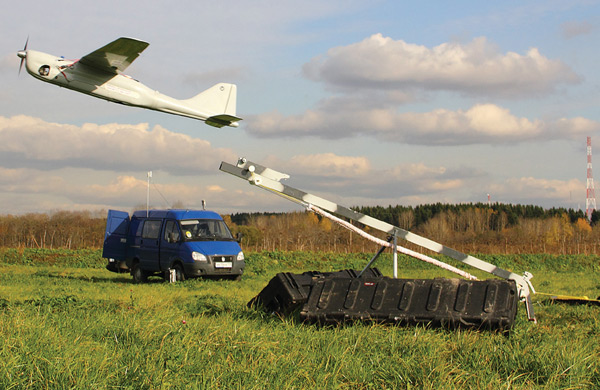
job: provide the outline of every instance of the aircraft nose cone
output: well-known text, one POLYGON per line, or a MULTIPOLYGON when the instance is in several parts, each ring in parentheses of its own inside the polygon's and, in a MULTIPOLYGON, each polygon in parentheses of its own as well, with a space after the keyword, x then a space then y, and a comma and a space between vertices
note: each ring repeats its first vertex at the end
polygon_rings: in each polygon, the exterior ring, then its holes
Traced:
POLYGON ((17 53, 18 57, 23 59, 26 58, 27 52, 24 50, 22 50, 17 53))

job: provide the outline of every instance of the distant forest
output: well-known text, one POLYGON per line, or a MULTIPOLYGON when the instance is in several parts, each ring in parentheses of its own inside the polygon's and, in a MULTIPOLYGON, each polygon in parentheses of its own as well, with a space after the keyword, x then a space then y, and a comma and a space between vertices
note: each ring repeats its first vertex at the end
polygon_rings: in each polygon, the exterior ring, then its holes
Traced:
MULTIPOLYGON (((409 230, 418 229, 439 215, 447 214, 464 215, 477 210, 486 212, 489 216, 488 224, 490 229, 497 230, 507 226, 514 226, 518 224, 520 219, 546 219, 567 215, 571 223, 575 223, 580 219, 585 219, 585 213, 581 210, 558 208, 545 209, 540 206, 528 205, 518 205, 495 203, 489 205, 485 203, 478 203, 450 204, 437 203, 415 206, 359 206, 351 207, 354 210, 399 227, 409 230)), ((249 225, 253 217, 260 216, 277 216, 285 213, 238 213, 231 215, 231 220, 235 223, 241 225, 249 225)), ((600 219, 600 213, 594 212, 592 216, 592 226, 600 219)))
MULTIPOLYGON (((600 254, 600 213, 593 212, 591 226, 587 221, 583 211, 559 208, 545 209, 540 206, 500 204, 435 204, 414 206, 382 206, 354 207, 355 210, 467 253, 515 253, 600 254)), ((306 212, 291 212, 287 213, 239 213, 223 216, 233 233, 242 233, 242 247, 246 250, 304 250, 338 252, 374 252, 378 249, 376 245, 325 218, 306 212)), ((74 212, 60 211, 50 214, 0 215, 0 246, 15 248, 102 248, 107 212, 74 212)), ((385 234, 363 227, 373 235, 384 238, 385 234)), ((400 241, 399 244, 414 249, 420 249, 400 241)))

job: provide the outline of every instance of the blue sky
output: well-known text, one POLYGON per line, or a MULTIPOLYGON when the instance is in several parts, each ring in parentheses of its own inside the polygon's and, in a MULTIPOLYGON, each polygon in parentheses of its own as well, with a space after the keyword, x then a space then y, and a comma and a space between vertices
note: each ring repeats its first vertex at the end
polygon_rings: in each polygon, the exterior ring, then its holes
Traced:
POLYGON ((177 202, 193 209, 205 198, 210 208, 223 212, 294 210, 298 207, 219 171, 219 164, 242 156, 291 175, 288 184, 348 206, 367 205, 485 202, 489 193, 493 201, 557 207, 585 208, 586 136, 592 136, 593 148, 600 155, 600 85, 597 44, 600 33, 600 5, 598 1, 414 2, 392 1, 304 1, 301 8, 294 1, 148 2, 110 1, 98 2, 64 2, 57 6, 16 2, 0 18, 0 214, 64 210, 131 209, 146 202, 146 172, 152 170, 151 204, 163 208, 177 202), (34 80, 24 72, 18 75, 19 59, 16 55, 29 35, 29 48, 76 59, 123 35, 148 41, 150 45, 125 73, 174 98, 189 98, 221 81, 238 84, 237 113, 244 119, 238 128, 215 129, 195 120, 110 103, 34 80))

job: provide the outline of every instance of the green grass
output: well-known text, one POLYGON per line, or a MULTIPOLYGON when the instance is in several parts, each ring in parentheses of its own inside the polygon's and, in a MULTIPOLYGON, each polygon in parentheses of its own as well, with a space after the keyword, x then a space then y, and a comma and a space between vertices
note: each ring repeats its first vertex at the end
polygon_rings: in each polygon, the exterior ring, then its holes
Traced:
MULTIPOLYGON (((600 307, 551 304, 537 296, 534 303, 539 324, 527 322, 522 304, 512 331, 508 336, 499 333, 361 324, 338 327, 320 327, 303 324, 294 318, 281 318, 247 308, 246 303, 261 290, 275 273, 283 271, 330 270, 363 266, 371 256, 361 254, 341 255, 299 252, 269 252, 249 254, 247 272, 242 281, 192 280, 170 285, 155 277, 148 284, 133 285, 129 275, 107 272, 98 252, 58 251, 28 253, 24 251, 0 261, 0 389, 185 389, 194 388, 251 389, 278 388, 403 389, 475 388, 480 389, 600 389, 600 307)), ((527 269, 535 274, 534 284, 540 291, 597 297, 600 293, 600 272, 594 258, 533 256, 482 257, 519 273, 527 269)), ((401 257, 401 277, 424 278, 451 275, 415 261, 401 257)), ((387 256, 376 264, 388 275, 392 273, 387 256)))

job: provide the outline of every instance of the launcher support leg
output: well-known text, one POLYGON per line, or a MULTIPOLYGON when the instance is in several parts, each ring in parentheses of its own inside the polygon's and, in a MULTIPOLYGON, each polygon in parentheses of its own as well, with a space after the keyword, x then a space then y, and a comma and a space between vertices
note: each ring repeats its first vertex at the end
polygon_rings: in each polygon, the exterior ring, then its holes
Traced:
POLYGON ((533 322, 536 323, 537 323, 537 321, 535 317, 532 300, 530 295, 525 298, 526 309, 528 320, 533 322))
MULTIPOLYGON (((357 278, 360 278, 362 275, 383 252, 387 247, 386 246, 382 246, 379 250, 371 259, 365 267, 357 276, 357 278)), ((387 242, 389 242, 392 240, 392 236, 389 236, 387 242)))

